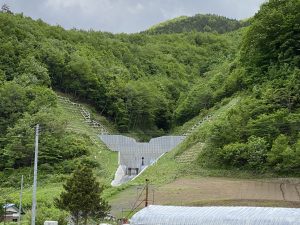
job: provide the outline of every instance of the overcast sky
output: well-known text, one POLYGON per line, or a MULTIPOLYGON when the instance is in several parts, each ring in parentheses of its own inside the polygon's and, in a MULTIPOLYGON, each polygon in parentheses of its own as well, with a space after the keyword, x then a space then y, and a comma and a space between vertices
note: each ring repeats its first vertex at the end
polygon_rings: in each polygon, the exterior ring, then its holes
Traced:
POLYGON ((22 12, 26 15, 36 19, 40 18, 46 22, 54 25, 58 24, 67 29, 73 28, 89 30, 88 29, 107 31, 115 33, 125 32, 128 33, 138 32, 146 29, 153 25, 166 20, 183 15, 191 16, 198 13, 207 13, 216 14, 232 18, 242 19, 251 17, 256 13, 260 5, 266 0, 0 0, 1 5, 5 3, 8 4, 13 12, 22 12))

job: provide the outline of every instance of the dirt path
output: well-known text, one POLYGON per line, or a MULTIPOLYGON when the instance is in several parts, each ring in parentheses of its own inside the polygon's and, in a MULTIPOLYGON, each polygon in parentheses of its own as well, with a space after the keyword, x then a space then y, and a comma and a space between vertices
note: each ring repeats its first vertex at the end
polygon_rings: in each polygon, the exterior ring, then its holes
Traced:
MULTIPOLYGON (((285 179, 259 180, 249 180, 218 178, 200 178, 196 179, 186 178, 182 178, 174 181, 175 182, 158 187, 151 187, 149 192, 150 194, 150 205, 154 198, 154 204, 171 205, 243 205, 260 206, 295 207, 300 207, 300 179, 295 179, 291 180, 285 179)), ((133 206, 137 198, 140 191, 137 187, 132 187, 115 196, 110 202, 113 214, 120 215, 121 210, 125 211, 123 214, 133 206)), ((144 199, 144 194, 140 198, 139 202, 144 199)))

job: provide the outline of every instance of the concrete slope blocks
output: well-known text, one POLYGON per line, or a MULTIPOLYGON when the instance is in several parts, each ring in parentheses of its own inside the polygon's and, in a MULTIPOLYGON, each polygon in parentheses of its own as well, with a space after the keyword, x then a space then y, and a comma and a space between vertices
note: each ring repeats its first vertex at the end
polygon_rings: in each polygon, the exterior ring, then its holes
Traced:
POLYGON ((105 143, 110 150, 119 152, 119 157, 118 161, 119 167, 116 172, 114 181, 112 183, 113 186, 117 186, 130 180, 134 178, 150 165, 154 163, 160 156, 174 148, 184 140, 185 136, 164 136, 156 138, 151 139, 149 143, 141 143, 132 138, 121 135, 99 135, 100 139, 105 143))

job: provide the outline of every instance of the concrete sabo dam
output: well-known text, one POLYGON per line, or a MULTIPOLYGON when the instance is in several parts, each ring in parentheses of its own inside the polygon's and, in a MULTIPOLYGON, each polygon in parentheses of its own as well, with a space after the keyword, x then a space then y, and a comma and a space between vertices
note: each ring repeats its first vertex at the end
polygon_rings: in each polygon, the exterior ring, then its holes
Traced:
MULTIPOLYGON (((86 124, 100 134, 98 136, 107 146, 110 150, 119 152, 119 157, 118 162, 119 166, 115 174, 115 178, 112 182, 113 187, 119 185, 134 178, 150 165, 157 161, 157 159, 165 153, 171 150, 184 140, 184 138, 190 134, 194 130, 201 125, 203 121, 208 121, 211 117, 206 117, 195 125, 182 136, 165 136, 151 139, 149 143, 138 143, 135 139, 120 135, 110 135, 108 130, 99 122, 94 120, 90 112, 83 105, 73 102, 68 98, 59 96, 59 100, 63 105, 63 107, 73 112, 77 112, 78 120, 79 118, 86 124)), ((74 131, 80 130, 80 128, 70 128, 74 131)), ((94 138, 90 138, 94 141, 94 138)))
POLYGON ((113 186, 117 186, 130 180, 134 178, 150 165, 154 163, 161 156, 165 153, 168 152, 174 148, 184 140, 185 136, 164 136, 156 138, 151 139, 149 143, 141 143, 132 138, 120 135, 99 135, 100 139, 105 143, 110 150, 118 152, 118 162, 119 166, 115 174, 115 177, 112 183, 113 186))

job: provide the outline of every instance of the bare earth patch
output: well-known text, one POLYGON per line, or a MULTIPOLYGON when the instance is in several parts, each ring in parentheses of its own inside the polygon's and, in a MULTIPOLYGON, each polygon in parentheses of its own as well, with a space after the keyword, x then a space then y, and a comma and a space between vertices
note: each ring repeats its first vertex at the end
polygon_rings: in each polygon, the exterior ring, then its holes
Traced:
MULTIPOLYGON (((300 208, 300 179, 281 179, 259 180, 234 179, 222 178, 180 178, 168 184, 157 187, 153 186, 151 187, 149 192, 150 198, 150 204, 154 204, 167 205, 178 205, 192 206, 215 205, 252 206, 296 207, 300 208)), ((132 208, 138 197, 139 189, 138 187, 131 187, 115 196, 110 202, 113 214, 120 216, 120 211, 124 211, 123 215, 126 215, 126 212, 132 208)), ((137 202, 141 202, 145 198, 144 193, 137 202)), ((141 207, 145 204, 141 203, 141 207)))

